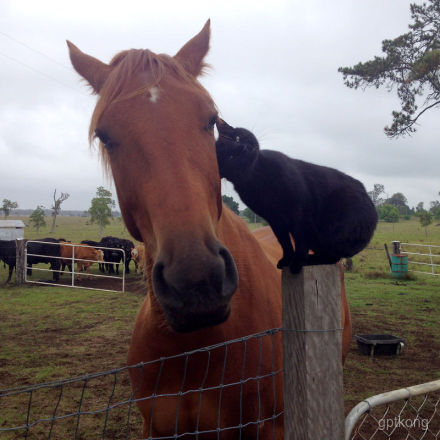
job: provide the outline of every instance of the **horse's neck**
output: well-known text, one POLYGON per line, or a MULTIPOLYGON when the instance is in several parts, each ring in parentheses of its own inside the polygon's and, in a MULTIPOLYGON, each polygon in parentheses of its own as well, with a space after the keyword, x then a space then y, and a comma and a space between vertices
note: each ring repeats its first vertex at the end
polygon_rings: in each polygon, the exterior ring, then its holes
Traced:
POLYGON ((228 248, 232 255, 239 271, 240 281, 240 286, 245 287, 249 277, 253 277, 260 278, 261 275, 260 270, 264 273, 269 272, 277 274, 272 259, 267 254, 244 220, 239 217, 223 204, 223 210, 217 230, 219 240, 228 248))

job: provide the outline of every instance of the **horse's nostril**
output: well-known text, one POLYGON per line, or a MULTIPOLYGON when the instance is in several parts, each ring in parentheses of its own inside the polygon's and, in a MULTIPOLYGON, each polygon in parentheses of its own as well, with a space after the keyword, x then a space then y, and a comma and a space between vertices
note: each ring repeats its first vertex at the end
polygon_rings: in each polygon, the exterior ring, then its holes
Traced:
POLYGON ((177 308, 182 307, 184 304, 182 300, 179 296, 179 292, 166 280, 164 272, 166 267, 162 261, 159 261, 155 263, 153 270, 153 282, 156 293, 160 294, 166 292, 166 295, 163 295, 163 300, 167 306, 177 308))
POLYGON ((177 258, 177 253, 164 253, 160 254, 153 268, 152 278, 155 295, 161 305, 170 324, 179 331, 187 331, 211 325, 216 325, 224 321, 229 315, 230 308, 229 301, 237 288, 238 280, 238 274, 233 258, 227 249, 217 242, 211 242, 209 246, 193 247, 190 253, 184 248, 177 258))
POLYGON ((228 297, 232 296, 237 288, 238 284, 238 272, 234 261, 229 251, 225 248, 221 247, 219 251, 219 256, 223 259, 225 270, 225 274, 223 286, 222 293, 224 297, 228 297))

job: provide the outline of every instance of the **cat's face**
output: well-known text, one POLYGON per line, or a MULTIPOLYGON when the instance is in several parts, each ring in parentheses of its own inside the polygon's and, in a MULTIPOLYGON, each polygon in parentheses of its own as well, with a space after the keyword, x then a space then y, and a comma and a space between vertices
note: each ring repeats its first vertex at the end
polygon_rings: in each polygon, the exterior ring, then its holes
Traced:
POLYGON ((235 128, 230 126, 225 122, 218 118, 217 127, 220 136, 216 142, 216 150, 220 173, 221 177, 225 177, 234 183, 234 177, 238 177, 255 162, 258 156, 259 150, 259 144, 257 139, 250 131, 243 128, 235 128))

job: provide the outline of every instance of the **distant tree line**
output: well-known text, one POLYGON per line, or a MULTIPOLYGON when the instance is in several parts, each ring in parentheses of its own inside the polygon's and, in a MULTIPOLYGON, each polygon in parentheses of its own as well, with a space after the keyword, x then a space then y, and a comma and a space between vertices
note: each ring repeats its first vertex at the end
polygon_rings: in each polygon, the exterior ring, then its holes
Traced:
MULTIPOLYGON (((426 210, 423 202, 419 202, 416 207, 410 208, 408 205, 406 197, 401 193, 395 193, 390 197, 384 198, 385 192, 384 185, 380 184, 374 184, 373 190, 368 192, 376 208, 380 220, 387 222, 394 223, 398 222, 400 218, 409 219, 413 216, 418 217, 421 225, 425 228, 425 232, 427 236, 427 228, 434 220, 440 220, 440 200, 435 200, 430 202, 430 207, 426 210)), ((438 194, 440 197, 440 192, 438 194)))
POLYGON ((56 188, 53 194, 53 205, 51 209, 47 209, 42 205, 38 205, 36 209, 17 209, 19 204, 8 199, 4 199, 0 208, 6 218, 12 213, 19 216, 29 216, 29 221, 39 234, 39 229, 46 225, 46 217, 51 216, 53 219, 50 233, 53 234, 55 230, 57 216, 73 216, 86 217, 90 218, 91 223, 96 223, 99 227, 99 234, 101 237, 104 227, 110 223, 110 218, 117 217, 121 218, 121 212, 112 210, 115 206, 115 202, 112 198, 112 193, 101 186, 97 188, 96 196, 91 201, 91 207, 87 210, 61 210, 61 204, 71 196, 63 192, 57 196, 56 188))
POLYGON ((247 207, 241 211, 239 208, 239 203, 234 200, 232 196, 222 195, 222 199, 225 204, 236 214, 246 219, 251 223, 260 223, 264 225, 268 224, 266 220, 254 213, 251 209, 247 207))
MULTIPOLYGON (((60 210, 58 216, 81 217, 90 217, 90 213, 86 210, 60 210)), ((30 216, 34 211, 34 209, 24 209, 18 208, 20 209, 15 209, 11 211, 11 214, 15 216, 30 216)), ((44 216, 49 217, 51 216, 52 210, 47 208, 43 208, 44 216)), ((121 211, 112 210, 112 217, 116 218, 121 216, 121 211)))

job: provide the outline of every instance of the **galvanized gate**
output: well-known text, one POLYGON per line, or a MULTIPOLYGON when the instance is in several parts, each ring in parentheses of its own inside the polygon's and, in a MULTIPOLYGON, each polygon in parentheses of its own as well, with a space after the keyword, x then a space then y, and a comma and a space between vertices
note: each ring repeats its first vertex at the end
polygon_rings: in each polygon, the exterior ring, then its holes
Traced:
POLYGON ((29 283, 47 285, 54 285, 84 289, 104 291, 125 291, 125 271, 126 256, 124 249, 95 246, 91 246, 66 242, 53 242, 33 240, 27 240, 24 255, 24 264, 25 282, 29 283), (95 278, 121 280, 121 289, 111 289, 79 285, 75 276, 80 276, 86 273, 75 271, 75 263, 110 264, 122 265, 122 274, 117 276, 91 273, 87 272, 87 276, 95 278), (117 263, 103 260, 102 261, 80 258, 75 257, 75 250, 80 248, 103 250, 108 250, 114 252, 121 253, 121 262, 117 263), (57 273, 58 275, 54 281, 33 280, 29 278, 34 270, 40 272, 57 273), (29 244, 39 244, 43 245, 49 249, 53 247, 53 251, 44 254, 34 253, 29 248, 29 244), (60 256, 59 247, 61 246, 72 246, 72 257, 67 258, 60 256), (29 263, 33 258, 40 259, 44 262, 51 264, 50 268, 32 267, 32 264, 40 264, 38 263, 29 263), (66 272, 58 268, 53 268, 50 260, 59 262, 59 267, 64 262, 69 270, 68 263, 73 268, 66 272), (59 282, 59 278, 64 272, 70 275, 71 282, 67 284, 59 282))
POLYGON ((440 245, 411 243, 405 243, 401 242, 400 245, 402 254, 408 255, 408 265, 409 263, 408 271, 429 275, 440 276, 440 245))

